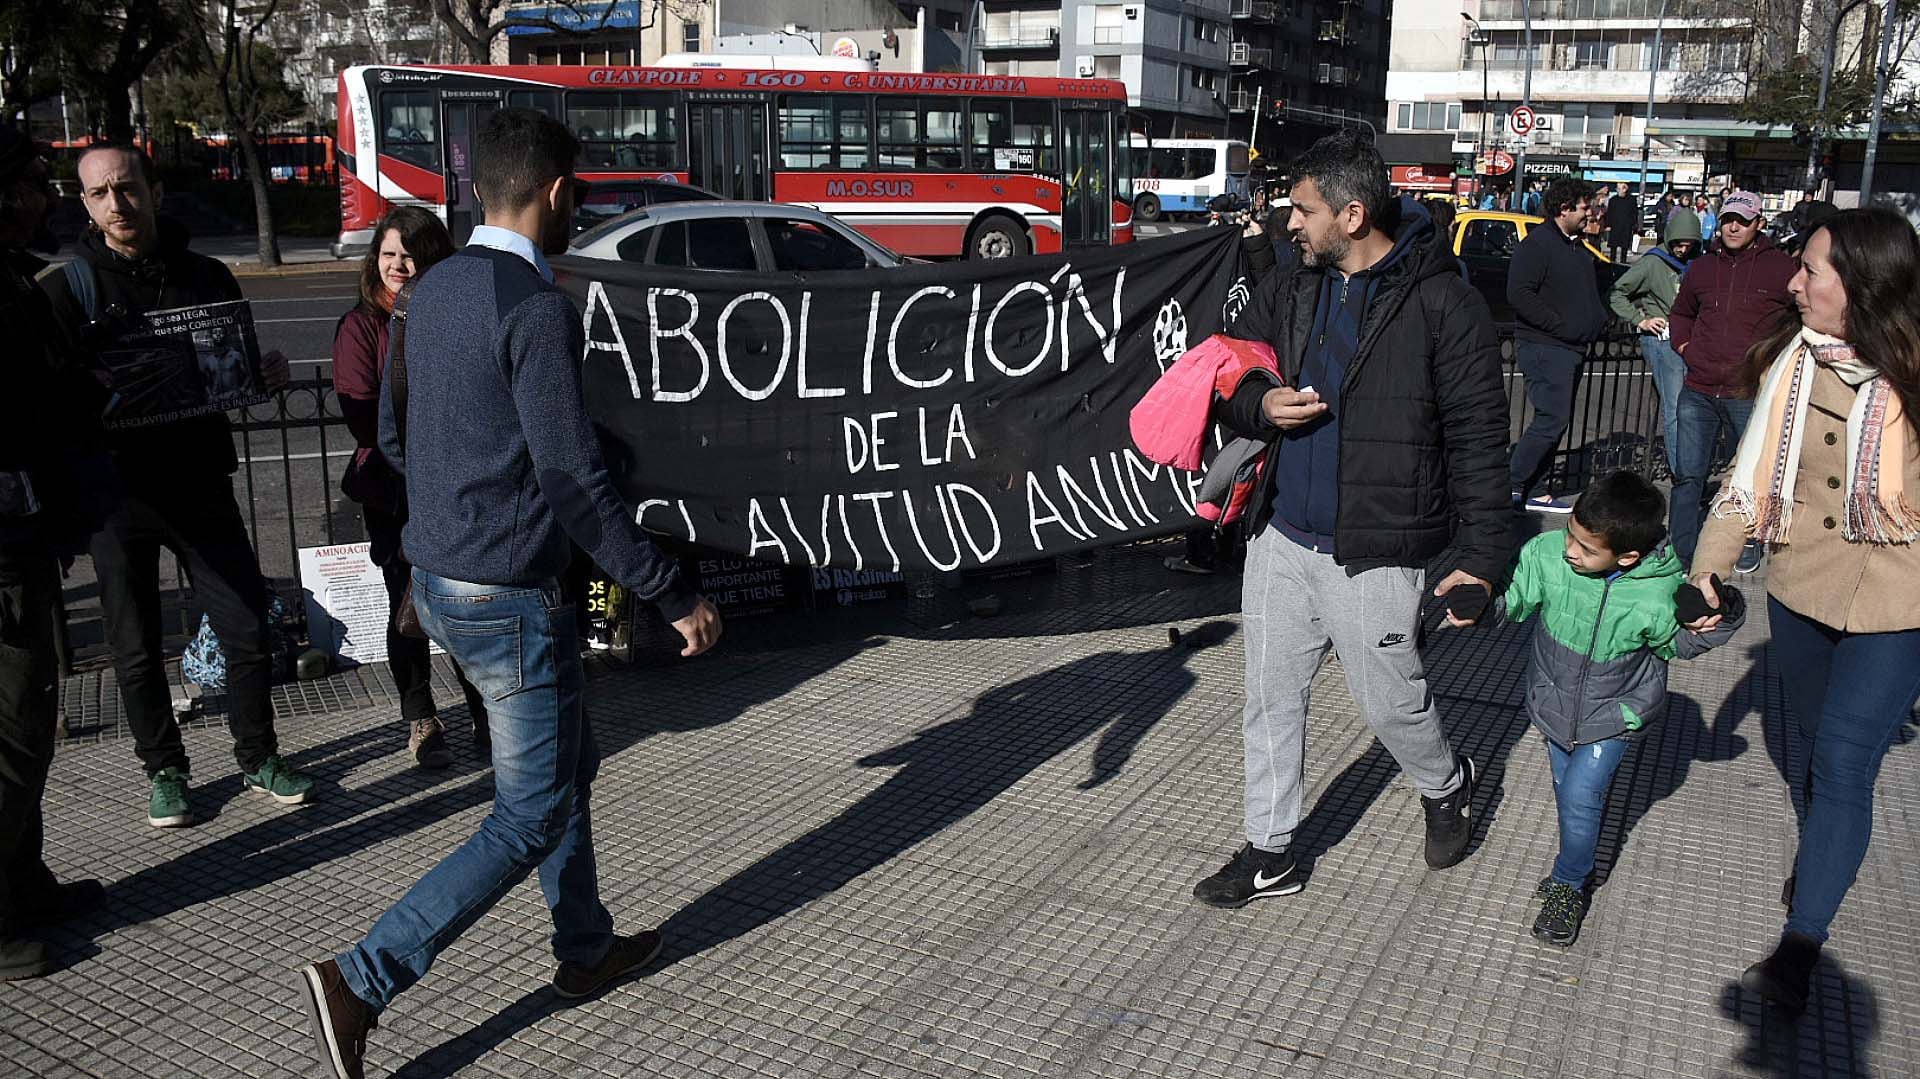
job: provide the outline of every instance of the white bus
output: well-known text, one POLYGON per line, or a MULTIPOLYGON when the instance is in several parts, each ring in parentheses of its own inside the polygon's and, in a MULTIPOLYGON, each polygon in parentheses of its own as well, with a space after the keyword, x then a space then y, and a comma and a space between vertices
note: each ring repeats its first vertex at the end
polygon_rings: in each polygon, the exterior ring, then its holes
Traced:
POLYGON ((1134 217, 1138 221, 1153 221, 1166 214, 1204 214, 1210 199, 1225 193, 1249 194, 1250 154, 1246 141, 1221 139, 1155 139, 1150 142, 1137 134, 1131 141, 1135 183, 1134 217))

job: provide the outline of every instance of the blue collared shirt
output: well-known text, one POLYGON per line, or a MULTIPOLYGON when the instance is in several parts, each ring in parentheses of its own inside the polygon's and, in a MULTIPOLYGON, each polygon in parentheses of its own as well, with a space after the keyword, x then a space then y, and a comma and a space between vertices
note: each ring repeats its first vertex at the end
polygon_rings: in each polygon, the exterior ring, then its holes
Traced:
POLYGON ((551 284, 554 280, 554 275, 544 256, 533 242, 520 233, 496 226, 482 225, 473 229, 469 239, 470 245, 483 246, 517 255, 531 264, 542 279, 551 284))

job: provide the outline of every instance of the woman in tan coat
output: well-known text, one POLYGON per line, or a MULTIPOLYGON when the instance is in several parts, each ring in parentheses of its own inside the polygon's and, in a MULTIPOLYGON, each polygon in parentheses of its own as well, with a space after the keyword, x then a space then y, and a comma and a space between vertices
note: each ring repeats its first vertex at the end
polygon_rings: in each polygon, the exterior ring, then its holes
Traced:
POLYGON ((1886 209, 1863 209, 1837 213, 1812 233, 1790 286, 1796 308, 1749 353, 1749 371, 1758 396, 1729 481, 1715 502, 1692 565, 1693 582, 1712 597, 1714 575, 1725 577, 1748 538, 1767 544, 1772 659, 1781 675, 1810 774, 1795 870, 1782 895, 1790 908, 1781 942, 1770 956, 1747 969, 1741 984, 1794 1013, 1804 1009, 1813 967, 1871 840, 1873 787, 1885 753, 1920 694, 1920 445, 1920 241, 1906 219, 1886 209))

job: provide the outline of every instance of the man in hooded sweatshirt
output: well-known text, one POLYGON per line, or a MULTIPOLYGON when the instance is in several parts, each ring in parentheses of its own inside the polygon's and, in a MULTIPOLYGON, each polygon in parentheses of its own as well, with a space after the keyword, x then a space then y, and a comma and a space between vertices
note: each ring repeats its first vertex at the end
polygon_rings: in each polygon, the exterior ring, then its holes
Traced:
MULTIPOLYGON (((156 828, 182 827, 197 820, 188 797, 190 762, 171 705, 162 645, 159 552, 165 546, 186 567, 197 603, 203 607, 222 646, 228 672, 227 719, 244 788, 287 806, 308 802, 313 780, 280 757, 270 696, 272 671, 267 632, 269 594, 234 496, 231 476, 238 464, 228 418, 215 414, 108 432, 107 444, 123 484, 123 501, 92 540, 91 553, 99 581, 106 637, 114 657, 120 695, 148 781, 148 822, 156 828)), ((56 318, 90 360, 142 333, 148 312, 243 299, 237 280, 220 261, 189 251, 185 226, 156 214, 161 191, 150 158, 132 145, 102 143, 88 147, 76 164, 91 227, 79 246, 79 258, 63 272, 42 278, 56 318)))
POLYGON ((1246 652, 1244 844, 1221 869, 1193 889, 1199 902, 1222 908, 1299 891, 1306 882, 1291 848, 1302 816, 1309 688, 1327 650, 1337 648, 1359 711, 1422 796, 1426 820, 1425 862, 1434 869, 1455 865, 1467 855, 1475 765, 1449 744, 1416 647, 1428 560, 1454 546, 1459 564, 1431 593, 1452 596, 1467 625, 1479 616, 1463 600, 1501 575, 1512 543, 1503 473, 1507 418, 1497 341, 1485 301, 1461 278, 1451 252, 1437 242, 1429 214, 1413 199, 1389 196, 1386 167, 1370 142, 1342 132, 1322 139, 1293 164, 1289 227, 1301 264, 1267 273, 1227 334, 1275 347, 1280 374, 1252 373, 1215 417, 1236 433, 1269 442, 1269 480, 1257 489, 1243 518, 1250 536, 1243 588, 1246 652))
POLYGON ((1691 212, 1676 213, 1669 226, 1665 242, 1651 249, 1616 282, 1609 295, 1609 305, 1615 314, 1639 328, 1641 348, 1654 379, 1660 404, 1669 474, 1677 475, 1677 406, 1687 367, 1670 342, 1668 318, 1688 262, 1699 254, 1702 234, 1699 218, 1691 212))

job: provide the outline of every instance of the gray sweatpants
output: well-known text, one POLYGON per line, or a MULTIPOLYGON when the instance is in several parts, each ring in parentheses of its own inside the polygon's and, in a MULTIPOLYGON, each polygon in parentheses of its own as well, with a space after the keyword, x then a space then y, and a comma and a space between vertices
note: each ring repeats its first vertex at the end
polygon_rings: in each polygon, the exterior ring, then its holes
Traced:
POLYGON ((1242 579, 1246 656, 1246 702, 1244 718, 1246 838, 1258 848, 1277 851, 1289 847, 1302 813, 1307 710, 1312 682, 1330 645, 1339 654, 1352 696, 1371 729, 1425 797, 1442 797, 1458 789, 1462 780, 1430 693, 1416 641, 1426 573, 1418 568, 1382 567, 1351 576, 1327 553, 1312 552, 1269 526, 1250 543, 1242 579))

